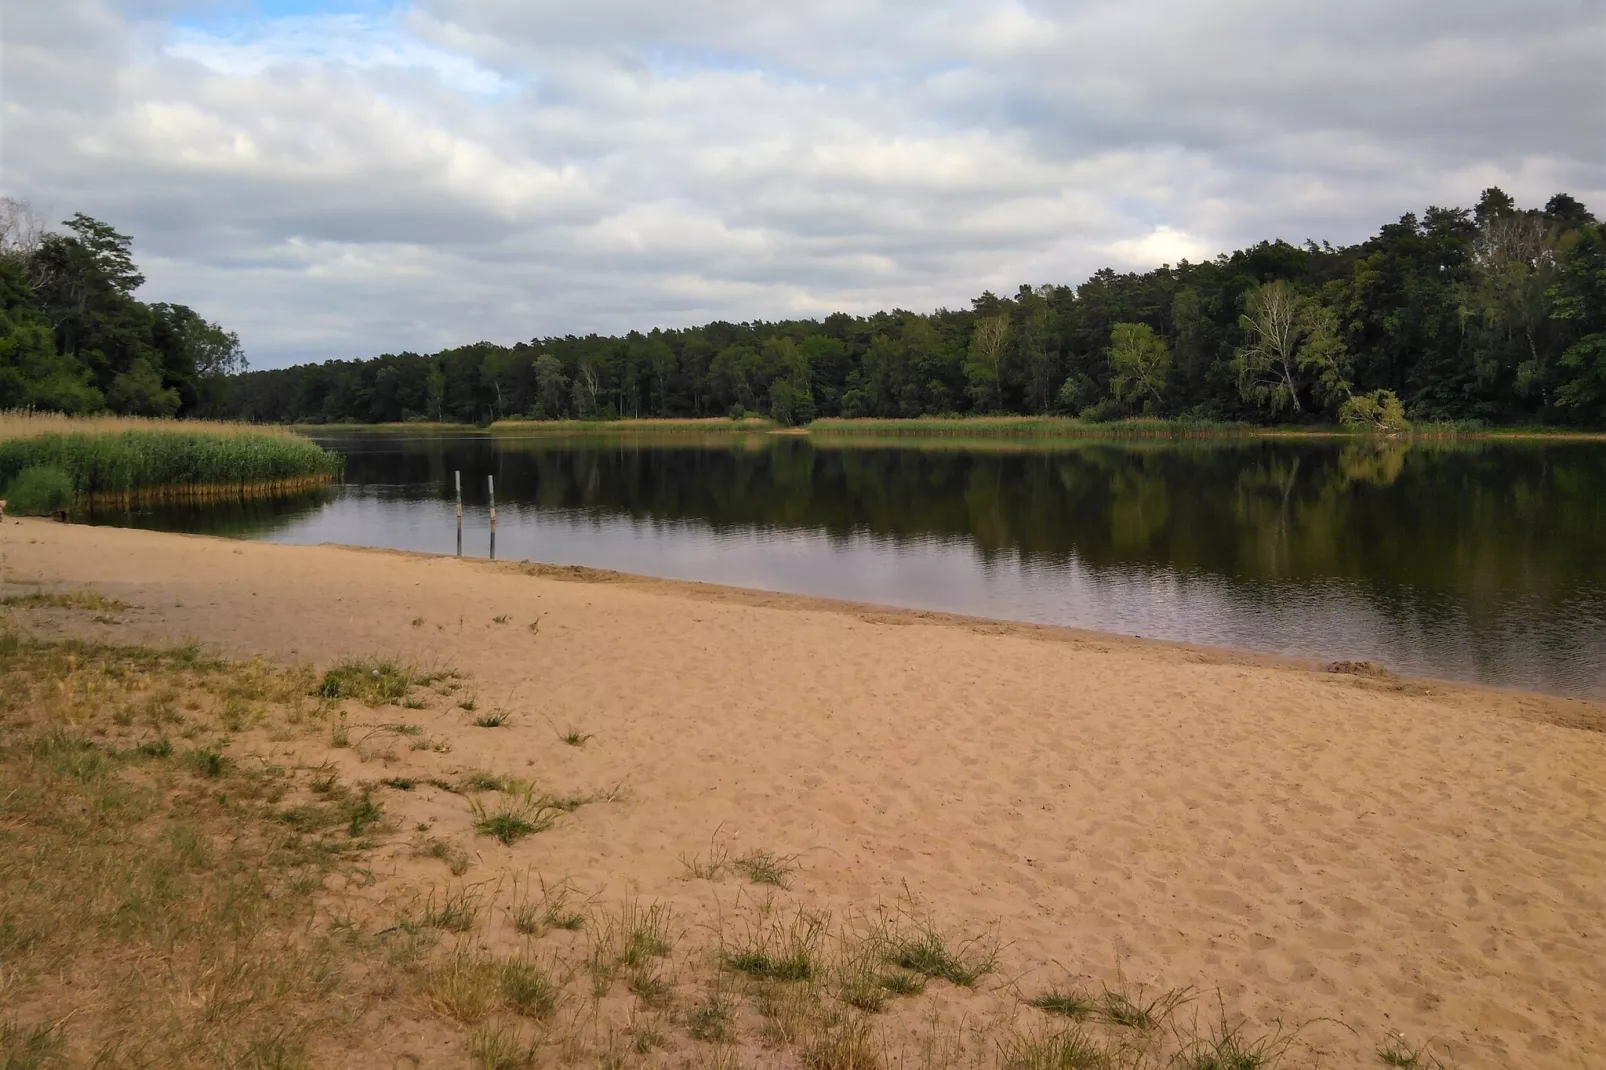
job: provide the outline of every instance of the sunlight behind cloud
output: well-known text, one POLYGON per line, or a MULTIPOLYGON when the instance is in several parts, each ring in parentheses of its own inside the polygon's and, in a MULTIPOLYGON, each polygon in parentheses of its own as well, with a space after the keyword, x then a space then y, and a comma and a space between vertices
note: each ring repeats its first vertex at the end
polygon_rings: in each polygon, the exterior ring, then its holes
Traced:
POLYGON ((1208 257, 1212 251, 1212 246, 1172 227, 1160 225, 1141 238, 1115 241, 1103 246, 1104 250, 1123 266, 1149 268, 1165 264, 1175 264, 1183 260, 1198 261, 1208 257))

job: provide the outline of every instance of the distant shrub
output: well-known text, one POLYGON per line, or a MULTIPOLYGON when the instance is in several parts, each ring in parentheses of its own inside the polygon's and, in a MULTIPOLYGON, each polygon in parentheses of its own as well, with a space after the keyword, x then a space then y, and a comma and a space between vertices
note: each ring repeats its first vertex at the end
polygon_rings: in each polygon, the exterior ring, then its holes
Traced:
POLYGON ((1111 398, 1086 407, 1080 412, 1080 417, 1083 421, 1091 423, 1102 423, 1114 421, 1122 418, 1126 412, 1125 407, 1119 402, 1111 398))
POLYGON ((6 501, 8 510, 20 515, 52 515, 70 508, 74 502, 75 490, 72 477, 62 468, 51 465, 36 465, 22 469, 6 488, 2 496, 6 501))
POLYGON ((1344 402, 1339 411, 1340 422, 1346 426, 1365 427, 1385 432, 1399 432, 1410 428, 1402 403, 1392 391, 1378 390, 1371 393, 1352 396, 1344 402))

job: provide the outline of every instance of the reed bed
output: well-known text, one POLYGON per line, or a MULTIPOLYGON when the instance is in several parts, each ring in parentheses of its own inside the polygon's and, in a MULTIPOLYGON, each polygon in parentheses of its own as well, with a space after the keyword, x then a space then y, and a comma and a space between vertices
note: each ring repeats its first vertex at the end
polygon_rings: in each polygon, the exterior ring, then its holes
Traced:
POLYGON ((220 437, 269 437, 305 440, 288 427, 203 420, 183 420, 111 415, 81 417, 33 410, 0 410, 0 443, 52 434, 114 434, 126 432, 140 432, 174 434, 207 434, 220 437))
POLYGON ((73 506, 183 500, 197 501, 296 493, 332 480, 342 467, 339 456, 283 429, 194 421, 168 421, 107 417, 76 419, 50 415, 9 413, 0 415, 0 488, 28 482, 24 473, 59 472, 70 486, 73 506))
POLYGON ((489 426, 492 432, 547 433, 565 434, 588 433, 664 433, 742 431, 750 432, 771 430, 778 426, 774 421, 760 417, 737 419, 713 417, 709 418, 639 418, 599 421, 575 420, 500 420, 489 426))
POLYGON ((1064 417, 1042 416, 1002 416, 998 417, 973 417, 897 419, 860 418, 856 419, 829 418, 817 420, 808 425, 809 434, 891 437, 1008 437, 1012 438, 1127 437, 1169 438, 1246 436, 1277 434, 1279 430, 1238 422, 1176 419, 1134 418, 1104 422, 1093 422, 1064 417))
POLYGON ((1051 416, 1002 416, 994 417, 922 417, 911 419, 855 418, 824 418, 808 424, 808 434, 822 438, 871 440, 892 438, 1019 439, 1043 440, 1093 438, 1188 439, 1219 438, 1321 438, 1426 440, 1441 439, 1506 439, 1601 440, 1606 434, 1552 426, 1492 427, 1477 421, 1420 423, 1401 433, 1385 434, 1372 428, 1329 425, 1262 425, 1234 421, 1141 417, 1102 422, 1051 416))

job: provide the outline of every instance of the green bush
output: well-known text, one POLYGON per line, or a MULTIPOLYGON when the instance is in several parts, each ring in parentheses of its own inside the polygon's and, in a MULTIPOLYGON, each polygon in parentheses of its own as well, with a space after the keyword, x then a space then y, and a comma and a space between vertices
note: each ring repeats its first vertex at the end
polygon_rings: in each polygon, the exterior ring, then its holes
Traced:
POLYGON ((51 515, 68 509, 72 506, 75 496, 73 479, 63 468, 47 465, 36 465, 22 469, 6 488, 3 496, 8 511, 21 515, 51 515))
POLYGON ((1092 423, 1106 423, 1118 420, 1126 415, 1126 409, 1120 402, 1112 398, 1108 398, 1084 408, 1080 414, 1080 419, 1085 422, 1092 423))

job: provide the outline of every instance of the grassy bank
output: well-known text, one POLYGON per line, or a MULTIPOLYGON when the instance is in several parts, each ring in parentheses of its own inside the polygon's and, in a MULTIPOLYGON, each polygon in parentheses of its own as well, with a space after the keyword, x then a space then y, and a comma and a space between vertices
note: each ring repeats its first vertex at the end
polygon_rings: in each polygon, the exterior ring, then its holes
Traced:
MULTIPOLYGON (((819 419, 807 426, 810 436, 902 438, 1009 438, 1032 439, 1080 438, 1154 438, 1161 439, 1229 437, 1258 438, 1308 437, 1378 438, 1376 431, 1332 425, 1262 425, 1243 422, 1139 417, 1105 422, 1092 422, 1066 417, 1005 416, 901 419, 819 419)), ((1422 423, 1395 437, 1419 439, 1444 438, 1490 438, 1509 439, 1606 440, 1606 433, 1540 425, 1500 427, 1461 423, 1422 423)))
POLYGON ((810 435, 842 435, 862 437, 1064 438, 1069 437, 1142 437, 1165 438, 1263 435, 1277 430, 1243 423, 1142 418, 1096 423, 1071 418, 1047 416, 1000 416, 902 419, 819 419, 807 426, 810 435))
POLYGON ((0 413, 0 483, 14 511, 49 513, 63 508, 169 500, 201 500, 291 493, 330 481, 340 469, 340 457, 286 429, 220 423, 112 418, 73 419, 50 414, 0 413))
POLYGON ((750 417, 738 420, 717 418, 645 418, 604 421, 562 420, 539 421, 533 420, 500 420, 491 425, 490 430, 497 432, 574 434, 589 433, 701 433, 727 431, 766 431, 779 427, 774 421, 759 417, 750 417))

